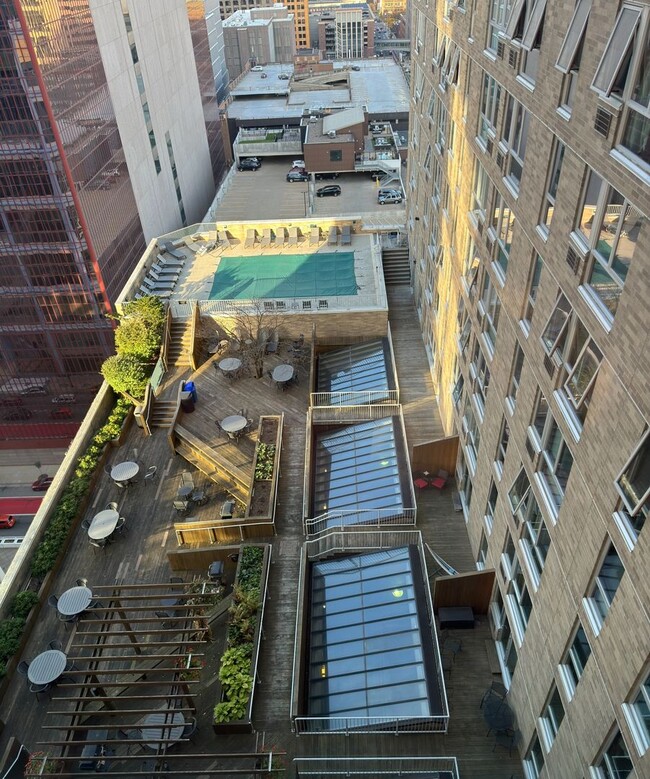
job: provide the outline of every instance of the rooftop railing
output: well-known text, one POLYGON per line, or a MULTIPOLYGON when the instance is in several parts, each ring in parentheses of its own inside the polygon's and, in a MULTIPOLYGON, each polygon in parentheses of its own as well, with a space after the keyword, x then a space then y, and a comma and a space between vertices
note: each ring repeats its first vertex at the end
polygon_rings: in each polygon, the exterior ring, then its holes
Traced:
POLYGON ((314 518, 304 520, 304 530, 306 535, 311 536, 337 529, 353 527, 374 528, 380 529, 386 526, 407 526, 416 524, 416 508, 405 508, 397 513, 394 509, 357 509, 341 511, 331 511, 314 518))
POLYGON ((429 756, 425 757, 401 756, 398 757, 302 757, 294 759, 297 779, 306 779, 310 776, 314 779, 329 779, 333 776, 352 777, 361 777, 365 779, 374 779, 379 776, 386 775, 408 779, 411 775, 422 776, 426 775, 440 779, 460 779, 457 758, 450 756, 429 756))

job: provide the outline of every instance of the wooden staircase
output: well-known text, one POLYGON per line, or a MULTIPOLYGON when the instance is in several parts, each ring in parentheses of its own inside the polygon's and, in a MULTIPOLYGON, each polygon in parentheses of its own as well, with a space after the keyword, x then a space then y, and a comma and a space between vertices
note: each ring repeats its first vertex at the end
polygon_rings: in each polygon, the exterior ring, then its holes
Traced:
POLYGON ((150 428, 168 428, 171 424, 175 416, 177 404, 176 400, 166 400, 153 398, 152 410, 149 419, 149 424, 150 428))
POLYGON ((192 328, 192 319, 185 320, 171 320, 170 339, 167 350, 167 363, 168 367, 181 367, 190 366, 190 351, 192 347, 192 340, 191 336, 192 328))
POLYGON ((382 251, 382 261, 385 285, 410 285, 410 259, 409 250, 407 246, 396 248, 384 248, 382 251))

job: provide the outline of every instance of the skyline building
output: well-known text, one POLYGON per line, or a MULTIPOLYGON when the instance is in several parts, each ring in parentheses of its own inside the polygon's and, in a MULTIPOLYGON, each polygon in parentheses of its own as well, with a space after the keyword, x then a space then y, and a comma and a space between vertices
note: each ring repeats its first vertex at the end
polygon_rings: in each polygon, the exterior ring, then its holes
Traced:
POLYGON ((213 76, 205 15, 199 29, 200 4, 178 0, 147 10, 131 0, 59 2, 55 0, 0 2, 0 26, 3 61, 0 125, 0 251, 3 257, 0 302, 0 397, 4 406, 1 436, 9 446, 18 441, 69 441, 98 382, 100 364, 112 351, 111 305, 149 240, 163 231, 201 220, 215 192, 215 173, 224 169, 213 76), (77 404, 53 419, 49 395, 75 393, 77 404), (194 51, 187 11, 193 12, 194 51), (205 56, 194 56, 201 42, 205 56))
POLYGON ((650 113, 649 3, 605 0, 429 3, 413 2, 408 223, 415 299, 446 435, 460 438, 456 477, 464 517, 478 568, 495 569, 496 581, 489 617, 509 703, 515 711, 526 778, 650 776, 650 636, 649 601, 650 537, 645 526, 650 492, 650 406, 647 298, 650 292, 650 113))

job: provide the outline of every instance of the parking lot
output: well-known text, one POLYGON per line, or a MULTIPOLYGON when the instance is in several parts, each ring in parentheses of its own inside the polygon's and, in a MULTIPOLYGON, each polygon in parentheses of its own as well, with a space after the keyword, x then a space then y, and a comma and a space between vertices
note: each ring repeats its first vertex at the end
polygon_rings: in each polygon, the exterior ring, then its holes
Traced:
POLYGON ((313 215, 321 217, 352 215, 371 212, 404 211, 404 203, 379 205, 377 201, 378 185, 365 173, 343 173, 335 180, 288 183, 285 176, 291 167, 292 157, 263 160, 262 167, 256 171, 237 171, 226 195, 217 212, 217 219, 222 222, 234 220, 288 219, 313 215), (316 189, 337 183, 341 188, 341 195, 337 197, 315 197, 316 189), (313 204, 313 211, 308 210, 313 204))

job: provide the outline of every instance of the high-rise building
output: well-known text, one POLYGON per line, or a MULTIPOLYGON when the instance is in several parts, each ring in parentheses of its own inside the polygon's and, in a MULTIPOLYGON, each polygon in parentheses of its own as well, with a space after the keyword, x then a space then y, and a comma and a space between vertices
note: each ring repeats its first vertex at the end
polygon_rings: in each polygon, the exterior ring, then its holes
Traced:
POLYGON ((459 436, 458 489, 477 567, 497 570, 490 617, 499 660, 521 736, 521 751, 527 778, 650 776, 650 618, 650 531, 644 526, 650 503, 650 350, 648 346, 650 279, 650 4, 645 0, 527 0, 417 2, 413 2, 408 224, 415 296, 446 434, 459 436))
POLYGON ((374 41, 375 21, 371 11, 367 4, 347 5, 340 7, 329 6, 320 3, 317 11, 310 14, 310 24, 313 31, 312 36, 318 38, 318 45, 323 57, 327 59, 360 59, 374 56, 374 41))
MULTIPOLYGON (((295 24, 295 46, 297 50, 309 48, 310 44, 310 36, 308 20, 309 16, 308 0, 284 0, 282 3, 293 16, 295 24)), ((225 20, 238 11, 245 11, 257 8, 268 8, 276 4, 276 0, 212 0, 218 3, 221 19, 225 20)))
POLYGON ((131 272, 147 241, 162 231, 200 220, 210 204, 220 164, 218 114, 214 100, 213 139, 208 143, 203 109, 208 91, 215 95, 214 78, 197 80, 199 57, 195 60, 185 0, 177 0, 145 9, 133 0, 59 2, 55 0, 0 1, 0 41, 4 65, 0 76, 3 92, 0 104, 0 251, 2 255, 0 302, 0 400, 7 408, 0 414, 3 440, 69 438, 83 413, 103 359, 113 350, 109 307, 131 272), (76 393, 76 405, 52 418, 50 397, 38 393, 76 393))
POLYGON ((277 5, 272 8, 262 8, 236 12, 223 23, 226 66, 231 80, 236 78, 252 63, 279 63, 292 64, 295 51, 294 20, 292 14, 288 13, 286 7, 277 5))

